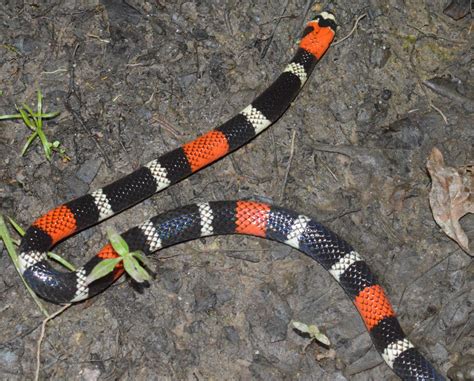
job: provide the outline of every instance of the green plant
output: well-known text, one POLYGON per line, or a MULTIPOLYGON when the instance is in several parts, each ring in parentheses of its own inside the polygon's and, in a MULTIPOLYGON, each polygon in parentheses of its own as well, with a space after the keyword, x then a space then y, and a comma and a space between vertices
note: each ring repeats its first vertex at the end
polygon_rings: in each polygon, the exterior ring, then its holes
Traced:
POLYGON ((47 317, 49 316, 48 312, 42 304, 40 300, 33 291, 28 285, 24 279, 21 273, 19 263, 19 259, 14 246, 14 242, 11 237, 8 231, 6 224, 2 215, 0 213, 0 238, 3 242, 7 252, 9 255, 28 292, 29 292, 32 298, 38 306, 42 313, 47 317))
POLYGON ((304 323, 295 321, 292 321, 292 324, 295 329, 309 336, 311 340, 305 347, 305 348, 315 340, 319 342, 324 345, 329 346, 330 342, 327 336, 320 332, 319 328, 315 325, 308 325, 304 323))
POLYGON ((43 147, 47 159, 51 161, 52 152, 54 151, 58 152, 63 159, 67 160, 71 159, 66 154, 64 149, 59 141, 49 142, 43 130, 43 120, 52 119, 56 117, 60 114, 59 112, 43 113, 43 97, 41 91, 37 89, 37 100, 36 113, 27 104, 23 104, 15 107, 18 112, 17 114, 0 115, 0 120, 18 119, 22 119, 23 123, 33 132, 28 138, 21 152, 22 157, 35 139, 39 138, 43 147))
POLYGON ((89 284, 103 277, 112 272, 117 265, 122 262, 126 273, 139 284, 152 279, 148 272, 144 269, 140 263, 143 263, 146 267, 150 268, 149 261, 141 251, 130 252, 128 245, 124 239, 117 233, 111 229, 107 229, 107 236, 113 248, 119 257, 115 258, 105 259, 95 266, 87 278, 87 283, 89 284))

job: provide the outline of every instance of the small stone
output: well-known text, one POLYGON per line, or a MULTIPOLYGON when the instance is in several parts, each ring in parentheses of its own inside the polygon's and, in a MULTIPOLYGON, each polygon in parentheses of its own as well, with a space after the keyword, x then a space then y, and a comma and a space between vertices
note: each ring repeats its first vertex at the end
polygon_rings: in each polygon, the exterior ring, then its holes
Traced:
POLYGON ((76 174, 76 177, 84 182, 84 183, 89 184, 91 183, 97 174, 100 167, 101 163, 99 160, 95 159, 89 159, 84 162, 79 169, 76 174))
POLYGON ((379 40, 375 40, 371 46, 370 59, 371 64, 376 67, 380 68, 384 67, 391 55, 390 49, 383 41, 379 40))
POLYGON ((194 294, 195 298, 194 309, 195 312, 205 312, 211 310, 216 306, 217 302, 217 298, 216 294, 209 288, 205 286, 199 286, 195 289, 194 294))
POLYGON ((382 100, 387 101, 392 97, 392 93, 391 90, 387 89, 383 89, 382 92, 381 96, 382 100))
POLYGON ((206 30, 199 28, 194 28, 192 32, 193 37, 194 36, 196 40, 201 41, 206 40, 209 38, 209 34, 206 31, 206 30))
POLYGON ((240 337, 238 331, 232 326, 225 326, 224 329, 225 338, 229 341, 234 344, 239 342, 240 341, 240 337))

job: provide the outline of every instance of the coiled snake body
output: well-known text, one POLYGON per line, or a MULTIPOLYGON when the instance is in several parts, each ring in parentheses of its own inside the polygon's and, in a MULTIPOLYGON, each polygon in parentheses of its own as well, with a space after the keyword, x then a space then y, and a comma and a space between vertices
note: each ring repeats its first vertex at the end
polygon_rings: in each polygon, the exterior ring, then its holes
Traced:
MULTIPOLYGON (((112 273, 88 285, 87 276, 101 260, 118 257, 111 245, 107 245, 85 265, 75 272, 59 272, 46 261, 47 251, 59 241, 128 207, 177 182, 245 144, 278 119, 290 105, 333 40, 336 28, 334 17, 324 12, 308 23, 304 31, 296 54, 280 76, 248 106, 235 116, 217 128, 152 161, 134 172, 101 189, 55 208, 36 220, 27 231, 20 244, 20 263, 23 276, 35 292, 44 298, 57 303, 76 302, 92 296, 105 289, 124 272, 122 265, 117 265, 112 273)), ((402 331, 384 291, 360 255, 348 244, 329 230, 310 218, 288 210, 258 202, 246 201, 222 201, 190 205, 164 213, 126 232, 122 235, 131 250, 142 250, 146 255, 167 246, 209 235, 230 234, 247 234, 274 240, 293 246, 318 262, 333 275, 355 304, 372 338, 374 345, 388 365, 404 380, 445 380, 414 347, 402 331)))

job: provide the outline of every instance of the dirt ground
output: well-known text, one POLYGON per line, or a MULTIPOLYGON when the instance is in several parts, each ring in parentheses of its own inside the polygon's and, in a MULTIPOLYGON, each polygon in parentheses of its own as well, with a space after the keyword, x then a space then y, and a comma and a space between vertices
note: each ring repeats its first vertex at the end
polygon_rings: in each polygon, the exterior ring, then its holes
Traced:
MULTIPOLYGON (((322 1, 315 6, 335 13, 339 26, 337 39, 347 35, 360 15, 366 14, 351 37, 330 49, 293 105, 277 123, 246 146, 212 166, 123 213, 62 243, 55 250, 79 266, 104 244, 106 224, 121 232, 164 210, 199 201, 247 198, 267 200, 314 216, 350 242, 365 257, 386 288, 405 331, 442 373, 463 360, 465 373, 472 371, 473 337, 474 266, 470 257, 442 232, 433 220, 428 201, 430 179, 424 165, 431 149, 438 146, 451 166, 465 165, 474 158, 472 27, 470 15, 456 22, 442 13, 447 1, 390 0, 352 1, 322 1), (431 91, 421 82, 440 76, 454 98, 431 91)), ((294 51, 295 42, 309 17, 311 3, 302 0, 214 1, 55 0, 39 1, 5 0, 0 7, 0 114, 13 113, 15 104, 35 101, 35 89, 41 88, 48 111, 61 111, 61 115, 44 126, 48 136, 61 142, 71 160, 65 162, 57 153, 49 163, 37 142, 22 158, 19 153, 30 132, 19 122, 0 123, 0 210, 26 228, 35 218, 60 203, 103 186, 219 124, 243 108, 277 76, 294 51)), ((320 266, 289 247, 259 239, 233 236, 202 239, 163 250, 152 259, 157 275, 148 288, 137 291, 126 278, 94 299, 74 306, 50 323, 42 349, 41 380, 397 380, 376 352, 356 310, 342 290, 320 266), (308 340, 291 329, 291 319, 318 325, 329 337, 335 354, 313 343, 302 352, 308 340)), ((33 380, 39 327, 43 316, 27 293, 5 250, 0 257, 0 380, 33 380)), ((472 239, 474 219, 467 216, 461 223, 472 239)))

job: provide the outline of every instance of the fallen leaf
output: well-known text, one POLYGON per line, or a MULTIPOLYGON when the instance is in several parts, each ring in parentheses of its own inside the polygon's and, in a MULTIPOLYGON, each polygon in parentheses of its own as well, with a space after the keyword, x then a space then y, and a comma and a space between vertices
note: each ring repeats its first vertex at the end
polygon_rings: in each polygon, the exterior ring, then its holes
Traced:
POLYGON ((457 168, 450 167, 445 165, 442 153, 435 146, 431 152, 426 165, 432 180, 432 185, 429 198, 430 204, 434 218, 436 222, 448 236, 458 243, 462 249, 472 256, 474 254, 469 248, 469 244, 467 236, 460 225, 459 220, 465 215, 469 213, 474 213, 474 198, 473 194, 474 184, 474 165, 468 165, 457 168))
POLYGON ((316 360, 319 361, 326 359, 334 360, 336 357, 336 351, 332 348, 322 353, 319 353, 315 355, 316 360))

